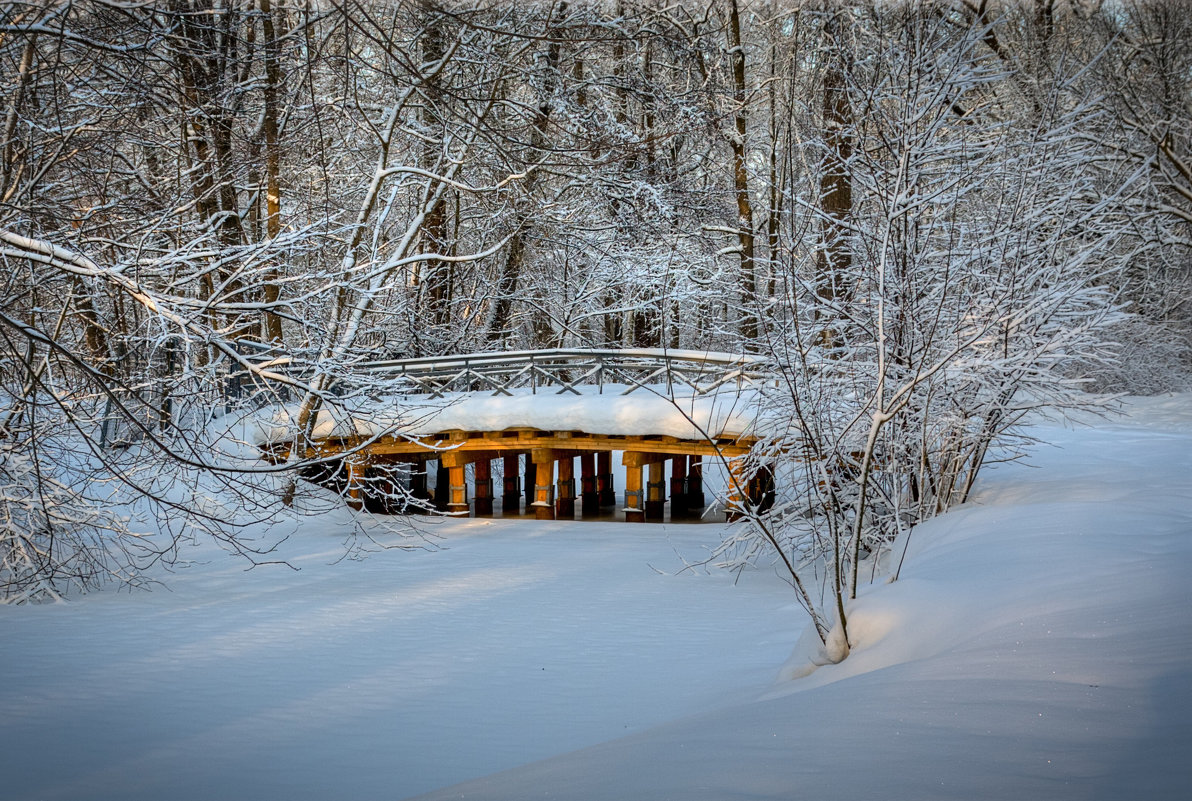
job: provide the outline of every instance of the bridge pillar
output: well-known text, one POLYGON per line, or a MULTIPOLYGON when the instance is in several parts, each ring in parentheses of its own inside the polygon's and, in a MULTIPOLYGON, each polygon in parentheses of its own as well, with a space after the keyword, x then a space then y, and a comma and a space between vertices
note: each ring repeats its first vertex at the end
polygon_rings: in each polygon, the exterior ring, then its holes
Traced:
POLYGON ((430 494, 428 489, 427 474, 427 461, 423 459, 418 461, 412 468, 410 476, 410 495, 413 500, 426 502, 430 500, 430 494))
POLYGON ((672 460, 670 484, 671 514, 672 521, 686 516, 688 510, 686 482, 687 478, 687 455, 675 455, 672 460))
POLYGON ((729 473, 726 491, 726 500, 725 507, 726 519, 730 522, 740 519, 745 514, 752 486, 750 480, 745 477, 745 467, 743 458, 735 458, 728 462, 729 473))
POLYGON ((575 518, 576 483, 574 477, 574 457, 566 456, 558 460, 558 474, 556 502, 556 518, 569 519, 575 518))
POLYGON ((691 511, 702 509, 706 506, 702 480, 703 473, 702 468, 702 456, 694 455, 690 459, 690 464, 687 479, 686 508, 691 511))
POLYGON ((596 453, 588 452, 580 455, 582 491, 581 492, 581 515, 586 518, 597 515, 600 507, 597 489, 596 464, 596 453))
POLYGON ((474 462, 474 480, 473 499, 474 515, 479 516, 491 516, 493 512, 493 484, 491 476, 491 462, 489 458, 481 458, 474 462))
POLYGON ((352 509, 359 511, 364 508, 364 499, 363 495, 366 463, 359 455, 354 455, 344 459, 344 466, 347 482, 345 493, 347 506, 352 509))
POLYGON ((665 464, 662 460, 649 463, 645 513, 646 520, 661 521, 664 516, 664 508, 666 497, 665 464))
POLYGON ((449 483, 449 491, 447 509, 448 514, 456 516, 467 516, 468 512, 467 487, 465 481, 465 466, 461 464, 447 468, 449 483))
POLYGON ((519 456, 515 454, 503 456, 503 483, 502 512, 516 512, 520 510, 521 497, 519 467, 519 456))
MULTIPOLYGON (((525 461, 525 469, 523 485, 526 498, 525 502, 526 506, 526 511, 529 512, 536 499, 535 489, 537 477, 537 469, 531 454, 527 454, 525 461)), ((553 475, 551 480, 553 483, 553 475)))
POLYGON ((640 464, 626 464, 625 512, 626 522, 641 523, 645 522, 645 500, 642 488, 642 477, 643 469, 640 464))
POLYGON ((400 463, 386 459, 382 464, 378 465, 374 463, 372 485, 366 491, 366 508, 371 507, 385 514, 397 514, 402 512, 408 500, 401 489, 401 475, 406 471, 400 463))
POLYGON ((598 506, 603 507, 615 506, 616 502, 611 462, 612 453, 608 451, 597 452, 596 463, 596 489, 598 497, 598 506))
POLYGON ((530 505, 534 508, 536 520, 555 520, 554 483, 555 461, 552 454, 548 452, 540 462, 538 453, 533 454, 533 458, 527 461, 533 463, 535 470, 534 493, 534 502, 530 505))
POLYGON ((436 472, 436 483, 434 493, 434 510, 441 512, 446 512, 450 501, 449 496, 449 470, 443 463, 442 457, 440 457, 435 468, 436 472))
POLYGON ((768 511, 774 504, 776 497, 776 486, 774 473, 772 467, 767 464, 760 468, 751 481, 750 486, 750 500, 759 512, 768 511))

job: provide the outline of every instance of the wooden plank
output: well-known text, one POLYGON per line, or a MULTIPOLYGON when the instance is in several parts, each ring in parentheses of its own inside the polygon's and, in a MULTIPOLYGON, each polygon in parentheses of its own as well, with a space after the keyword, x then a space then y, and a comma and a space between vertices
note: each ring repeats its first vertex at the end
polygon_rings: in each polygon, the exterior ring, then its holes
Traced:
POLYGON ((568 458, 574 458, 580 455, 585 451, 567 448, 539 447, 531 450, 531 457, 535 464, 545 461, 557 461, 568 458))
POLYGON ((497 458, 498 454, 494 451, 484 451, 455 449, 448 451, 444 451, 439 454, 439 458, 445 467, 461 467, 465 465, 497 458))
POLYGON ((675 457, 674 453, 665 453, 630 451, 624 451, 622 458, 622 463, 627 466, 642 467, 656 463, 664 462, 675 457))

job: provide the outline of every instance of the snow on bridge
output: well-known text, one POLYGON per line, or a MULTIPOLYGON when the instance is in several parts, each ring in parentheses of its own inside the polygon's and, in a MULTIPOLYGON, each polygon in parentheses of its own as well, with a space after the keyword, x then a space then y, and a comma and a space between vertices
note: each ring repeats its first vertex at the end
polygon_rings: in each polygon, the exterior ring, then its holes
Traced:
MULTIPOLYGON (((748 355, 653 349, 616 350, 557 349, 376 362, 353 366, 352 381, 365 390, 320 412, 304 455, 322 457, 343 454, 343 484, 350 503, 358 508, 372 497, 412 497, 431 505, 426 479, 428 463, 437 461, 435 506, 451 514, 493 514, 492 461, 501 461, 503 512, 518 511, 524 494, 526 509, 541 519, 575 516, 577 497, 584 517, 616 504, 610 458, 619 451, 626 470, 623 513, 630 522, 662 519, 669 488, 672 518, 703 508, 702 457, 743 455, 755 441, 757 385, 763 380, 762 359, 748 355), (408 494, 397 491, 398 482, 408 482, 408 494), (580 461, 578 494, 574 460, 580 461), (471 504, 466 478, 472 473, 471 504)), ((259 442, 278 459, 287 457, 295 439, 290 410, 279 410, 259 442)), ((757 480, 748 490, 756 501, 763 488, 757 480)), ((729 512, 743 499, 732 497, 729 512)))

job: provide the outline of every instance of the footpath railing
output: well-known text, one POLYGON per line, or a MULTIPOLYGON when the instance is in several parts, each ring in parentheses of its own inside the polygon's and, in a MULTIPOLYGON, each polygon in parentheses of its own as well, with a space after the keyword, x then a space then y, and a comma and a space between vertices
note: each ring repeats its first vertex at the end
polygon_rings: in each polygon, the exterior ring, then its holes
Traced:
POLYGON ((395 381, 404 391, 437 397, 456 392, 487 392, 493 395, 513 395, 513 390, 530 388, 531 393, 546 392, 583 394, 578 387, 593 386, 600 395, 607 389, 626 395, 644 387, 700 395, 715 392, 727 386, 747 387, 761 380, 763 359, 753 355, 665 349, 548 349, 368 362, 354 365, 351 372, 357 376, 395 381))

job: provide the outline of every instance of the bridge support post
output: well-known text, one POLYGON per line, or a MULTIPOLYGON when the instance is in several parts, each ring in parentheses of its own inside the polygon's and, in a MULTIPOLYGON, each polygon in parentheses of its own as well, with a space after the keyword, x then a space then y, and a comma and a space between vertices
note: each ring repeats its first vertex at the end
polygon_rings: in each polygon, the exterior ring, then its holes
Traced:
POLYGON ((534 496, 533 506, 536 519, 543 520, 555 520, 554 485, 555 461, 552 453, 548 451, 539 461, 540 454, 534 453, 531 461, 535 469, 534 496))
POLYGON ((475 516, 491 516, 493 512, 493 484, 491 476, 491 461, 487 458, 481 458, 474 462, 474 472, 473 507, 475 516))
POLYGON ((737 520, 744 516, 752 487, 752 482, 745 477, 744 472, 745 467, 743 458, 736 458, 728 462, 729 471, 728 484, 726 488, 726 496, 725 511, 727 521, 732 522, 737 520))
POLYGON ((702 456, 694 455, 690 459, 690 465, 687 478, 686 506, 689 511, 701 510, 706 506, 702 478, 703 474, 702 467, 702 456))
MULTIPOLYGON (((412 471, 410 475, 410 494, 412 499, 419 501, 426 502, 430 500, 430 494, 428 489, 427 474, 427 460, 419 460, 416 464, 412 466, 412 471)), ((418 511, 422 511, 425 507, 418 507, 418 511)))
POLYGON ((467 487, 465 481, 465 466, 461 464, 457 466, 452 466, 447 469, 449 481, 449 498, 447 508, 448 514, 456 516, 467 516, 468 512, 467 487))
POLYGON ((384 514, 391 514, 400 513, 405 503, 401 486, 400 476, 405 471, 403 466, 396 462, 387 461, 382 465, 374 468, 377 474, 373 494, 374 503, 384 514))
POLYGON ((683 455, 673 456, 670 483, 671 515, 672 520, 676 520, 686 516, 688 511, 686 482, 687 478, 687 456, 683 455))
POLYGON ((436 511, 442 512, 446 512, 449 502, 449 470, 443 463, 442 457, 440 457, 436 466, 436 479, 434 495, 434 507, 436 511))
POLYGON ((626 522, 639 523, 645 523, 645 500, 642 488, 642 477, 643 469, 640 464, 626 464, 625 506, 624 510, 626 522))
POLYGON ((505 455, 503 459, 503 483, 502 512, 516 512, 520 510, 521 497, 519 467, 519 455, 505 455))
POLYGON ((566 456, 558 460, 558 474, 556 502, 556 518, 563 519, 574 519, 575 515, 576 485, 574 474, 574 457, 566 456))
POLYGON ((366 463, 359 455, 354 455, 344 459, 344 466, 347 482, 345 494, 347 507, 360 512, 364 507, 364 501, 363 494, 366 463))
MULTIPOLYGON (((526 455, 523 486, 526 498, 525 503, 528 512, 536 499, 536 495, 535 491, 537 476, 537 470, 531 453, 526 455)), ((553 483, 553 476, 551 480, 553 483)))
POLYGON ((767 511, 774 505, 776 498, 776 486, 773 468, 768 465, 763 465, 754 476, 750 484, 750 500, 759 512, 767 511))
POLYGON ((615 492, 611 462, 612 453, 608 451, 603 451, 598 453, 596 457, 597 487, 598 503, 600 507, 616 506, 615 492))
POLYGON ((662 460, 649 463, 645 515, 647 521, 661 521, 664 517, 664 508, 666 496, 665 464, 662 460))
POLYGON ((586 518, 597 515, 599 511, 599 497, 597 491, 596 464, 596 453, 588 452, 580 455, 581 473, 581 515, 586 518))

